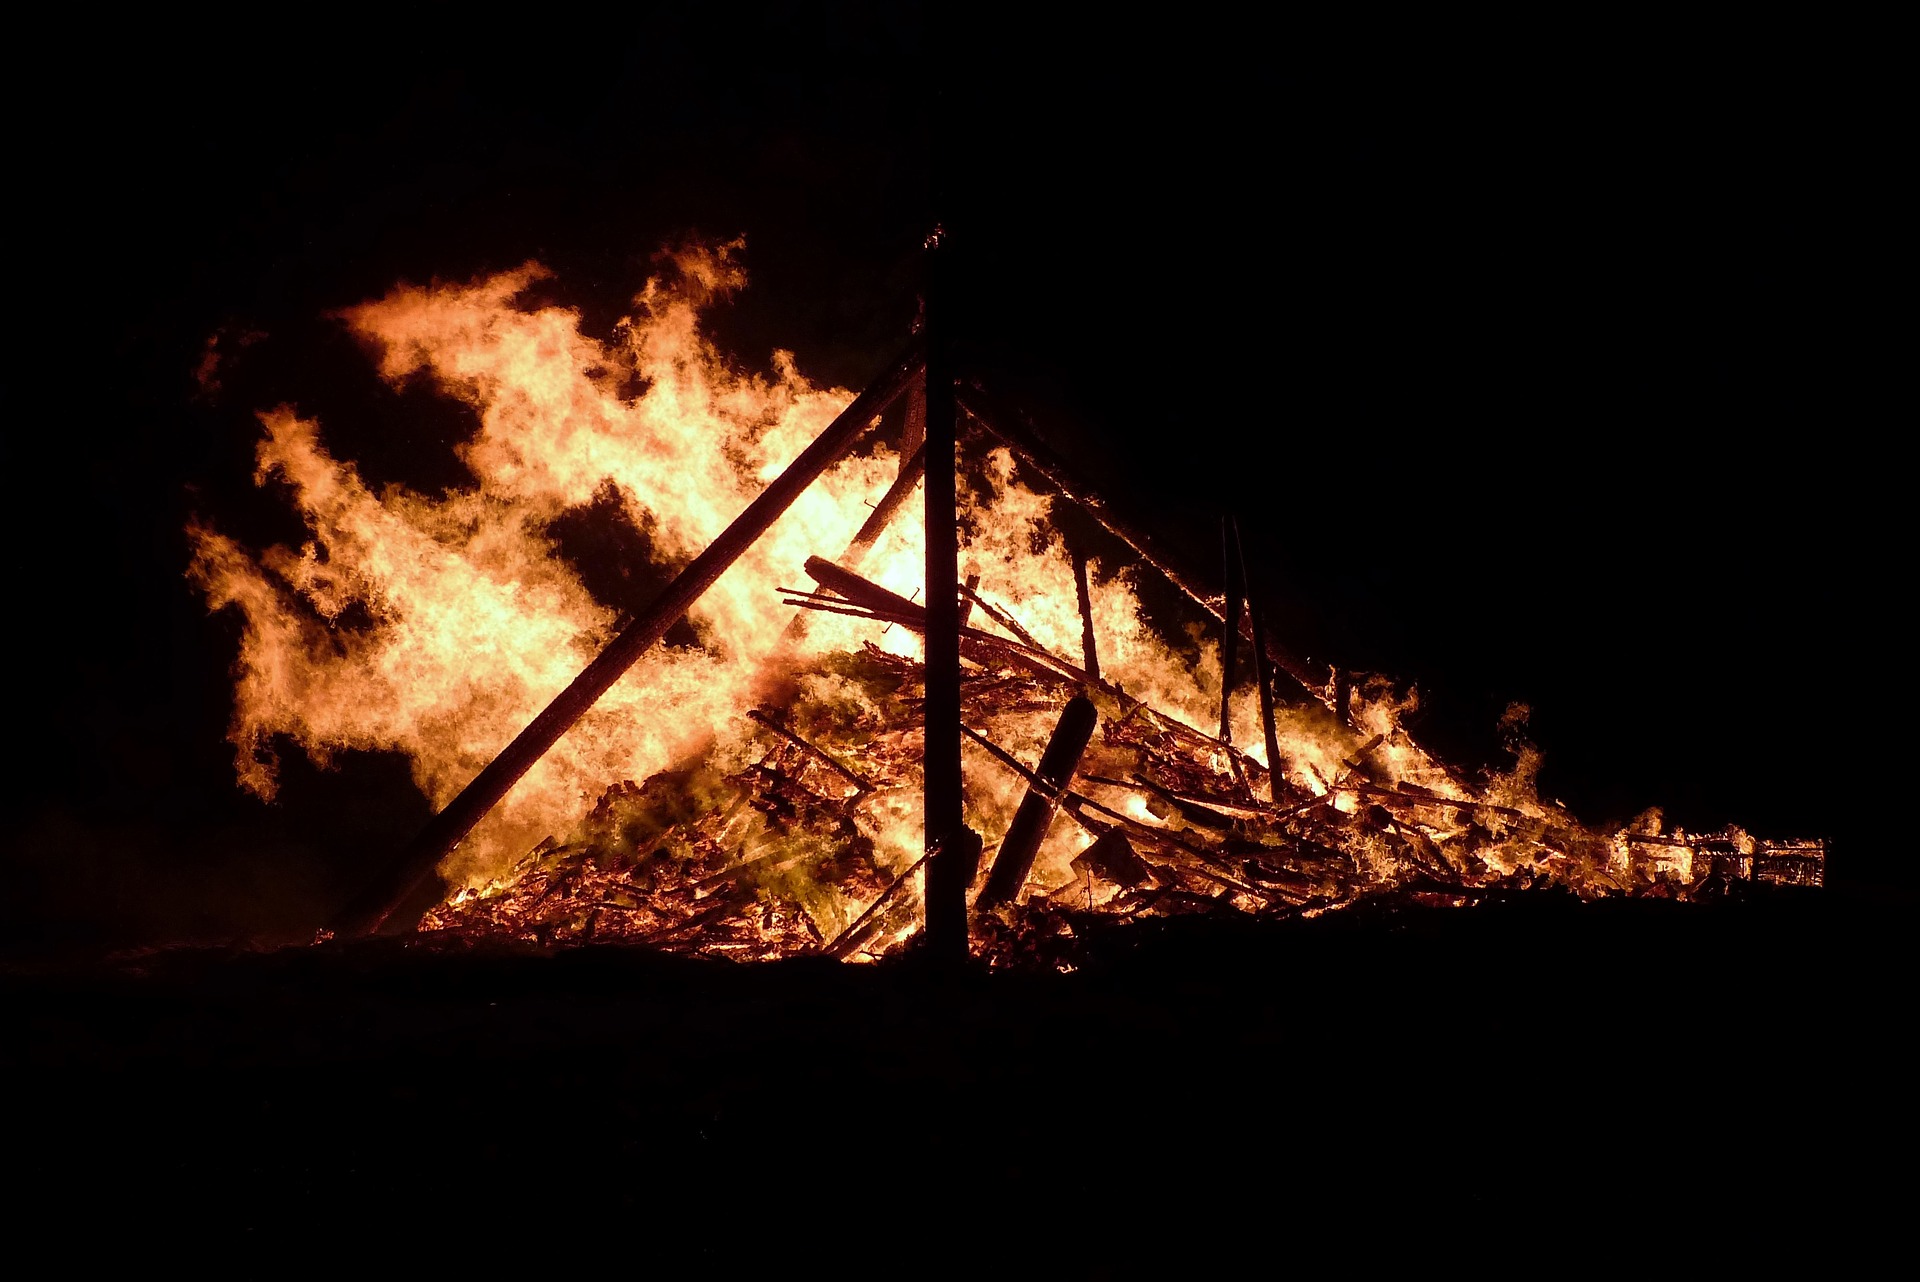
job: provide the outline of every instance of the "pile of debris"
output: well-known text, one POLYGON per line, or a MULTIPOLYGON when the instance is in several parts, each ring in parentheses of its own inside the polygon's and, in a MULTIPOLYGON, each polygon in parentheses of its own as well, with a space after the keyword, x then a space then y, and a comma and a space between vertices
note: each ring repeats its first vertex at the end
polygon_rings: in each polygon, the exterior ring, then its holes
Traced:
MULTIPOLYGON (((1099 675, 1092 647, 1077 663, 1043 649, 1007 608, 972 586, 964 594, 985 628, 963 622, 962 728, 968 744, 969 823, 988 840, 972 894, 974 951, 995 961, 1071 965, 1074 923, 1090 913, 1119 918, 1209 912, 1278 916, 1318 913, 1383 893, 1455 905, 1495 892, 1557 885, 1583 895, 1708 896, 1745 879, 1818 886, 1825 854, 1821 842, 1765 843, 1734 828, 1705 836, 1662 831, 1656 814, 1618 832, 1597 832, 1502 774, 1473 779, 1433 763, 1401 726, 1390 691, 1350 685, 1343 708, 1265 706, 1267 760, 1145 703, 1099 675), (1267 767, 1289 759, 1275 730, 1275 714, 1316 717, 1319 741, 1350 744, 1334 772, 1267 767)), ((917 857, 924 670, 920 662, 871 645, 797 673, 789 705, 750 710, 764 752, 748 766, 725 775, 704 766, 610 789, 573 841, 541 845, 505 878, 461 893, 429 915, 422 928, 558 943, 621 940, 746 960, 812 953, 871 959, 908 943, 919 925, 925 857, 917 857)), ((818 557, 806 566, 817 588, 788 593, 792 605, 924 629, 925 609, 818 557)))

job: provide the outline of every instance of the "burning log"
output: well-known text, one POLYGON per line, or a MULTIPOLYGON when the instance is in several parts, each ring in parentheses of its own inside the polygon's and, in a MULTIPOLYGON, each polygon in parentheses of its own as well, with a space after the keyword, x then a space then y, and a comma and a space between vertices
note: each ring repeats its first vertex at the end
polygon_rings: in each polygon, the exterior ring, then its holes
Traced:
POLYGON ((1048 653, 1029 631, 1007 612, 999 608, 973 590, 978 585, 970 585, 963 591, 970 604, 976 604, 993 620, 1008 631, 1025 646, 1040 653, 1048 653))
POLYGON ((968 923, 966 894, 978 872, 983 843, 980 834, 963 825, 927 852, 926 943, 929 954, 943 963, 962 962, 967 957, 968 923))
POLYGON ((926 866, 933 853, 929 851, 898 875, 847 928, 826 945, 822 950, 825 955, 836 959, 845 957, 859 947, 870 935, 873 927, 878 925, 877 914, 916 873, 926 866))
POLYGON ((1241 568, 1232 530, 1226 518, 1221 519, 1221 528, 1226 599, 1221 642, 1222 686, 1221 694, 1220 739, 1226 743, 1232 743, 1231 712, 1231 697, 1234 679, 1235 650, 1241 623, 1241 608, 1243 589, 1240 572, 1241 568))
MULTIPOLYGON (((952 962, 974 945, 987 963, 1073 962, 1062 943, 1098 910, 1113 917, 1211 911, 1281 915, 1380 897, 1451 903, 1550 883, 1580 894, 1715 895, 1737 878, 1815 884, 1825 873, 1819 843, 1759 843, 1746 834, 1590 829, 1532 789, 1529 772, 1466 777, 1417 745, 1384 681, 1312 665, 1288 668, 1255 599, 1248 549, 1231 517, 1220 530, 1223 576, 1189 574, 1103 505, 1019 418, 974 386, 958 390, 936 280, 924 373, 908 357, 760 495, 766 421, 818 421, 797 380, 775 397, 694 396, 667 441, 598 442, 609 476, 633 481, 633 517, 658 517, 661 554, 698 557, 644 621, 637 621, 546 710, 479 776, 461 754, 554 658, 556 637, 596 636, 605 616, 584 578, 556 566, 551 587, 494 614, 500 591, 532 580, 434 569, 391 575, 380 528, 431 538, 450 506, 407 517, 360 493, 323 560, 342 564, 305 585, 212 533, 195 541, 211 604, 247 613, 245 716, 232 735, 250 787, 272 782, 250 750, 293 725, 311 753, 361 742, 389 716, 434 796, 469 784, 344 928, 371 926, 510 788, 514 824, 486 825, 484 849, 460 849, 462 886, 428 915, 426 928, 556 944, 617 941, 725 957, 879 954, 898 946, 924 907, 926 952, 952 962), (926 663, 833 629, 834 643, 767 650, 744 593, 707 591, 696 618, 756 644, 686 656, 671 711, 624 688, 622 717, 607 716, 518 785, 514 781, 857 432, 876 406, 908 392, 894 476, 865 465, 825 479, 855 534, 835 562, 808 561, 818 588, 796 604, 923 633, 926 663), (1043 522, 1051 493, 1061 522, 1072 499, 1222 624, 1220 691, 1132 595, 1140 630, 1096 638, 1087 546, 1043 522), (355 601, 402 589, 439 605, 431 620, 487 617, 503 663, 472 652, 470 631, 394 619, 333 629, 343 664, 320 652, 300 599, 337 621, 338 581, 352 578, 355 601), (879 570, 880 538, 925 475, 929 489, 924 601, 878 587, 920 573, 896 558, 879 570), (1070 816, 1088 916, 1069 916, 1078 886, 1069 882, 1019 908, 1056 809, 1070 816), (956 496, 956 397, 1025 461, 1014 474, 988 465, 956 496), (989 869, 958 808, 963 781, 1025 795, 989 869), (1043 563, 988 584, 955 581, 957 528, 989 565, 1024 548, 1043 563), (1265 763, 1232 744, 1234 686, 1257 683, 1265 763), (1277 714, 1277 671, 1305 680, 1337 716, 1277 714), (1038 765, 1012 757, 970 726, 1000 735, 1054 732, 1038 765), (960 736, 978 741, 1000 766, 966 755, 989 778, 961 780, 960 736), (742 516, 702 552, 713 501, 742 516), (992 915, 968 926, 966 895, 977 874, 992 915), (390 640, 427 658, 394 680, 390 640), (743 714, 770 733, 743 762, 743 714), (1080 629, 1055 600, 1024 593, 1073 591, 1080 629), (505 840, 552 833, 517 860, 505 840), (676 480, 696 474, 714 482, 693 497, 676 480), (1153 693, 1163 712, 1125 693, 1120 682, 1153 693), (596 783, 606 790, 583 818, 580 803, 596 783)), ((274 447, 318 476, 348 477, 293 422, 269 428, 274 447)), ((519 558, 546 554, 527 516, 550 506, 546 488, 501 517, 519 558)), ((497 403, 537 417, 547 373, 508 377, 497 403)), ((573 369, 575 397, 600 397, 598 375, 573 369)), ((622 428, 629 421, 609 390, 597 421, 622 428)), ((1123 614, 1132 585, 1118 579, 1102 589, 1123 614)), ((773 585, 755 556, 755 590, 773 585)))
POLYGON ((1088 559, 1085 551, 1075 546, 1071 551, 1075 580, 1077 600, 1082 622, 1082 639, 1084 665, 1089 675, 1098 681, 1100 673, 1087 570, 1088 559))
POLYGON ((1825 840, 1816 839, 1761 840, 1751 862, 1753 880, 1779 885, 1818 887, 1823 886, 1826 857, 1825 840))
POLYGON ((816 478, 842 456, 920 370, 924 357, 916 341, 840 414, 664 591, 444 808, 427 825, 389 869, 343 912, 336 925, 339 934, 362 935, 378 930, 446 856, 538 760, 645 652, 655 645, 720 576, 772 525, 816 478))
POLYGON ((1122 830, 1115 828, 1098 838, 1072 861, 1072 867, 1083 875, 1089 871, 1107 881, 1124 889, 1130 889, 1157 878, 1151 866, 1138 856, 1122 830))
POLYGON ((1084 696, 1077 696, 1067 704, 1035 772, 1050 786, 1046 791, 1030 787, 1004 837, 978 901, 980 908, 991 908, 1013 900, 1025 884, 1040 844, 1050 826, 1060 793, 1067 789, 1099 718, 1093 703, 1084 696))
POLYGON ((965 827, 961 737, 957 473, 956 370, 947 310, 950 249, 945 244, 945 229, 936 227, 925 243, 922 335, 926 342, 925 443, 926 463, 924 577, 926 604, 923 769, 923 832, 931 859, 926 887, 928 951, 942 961, 963 962, 968 948, 966 892, 977 870, 980 838, 965 827))

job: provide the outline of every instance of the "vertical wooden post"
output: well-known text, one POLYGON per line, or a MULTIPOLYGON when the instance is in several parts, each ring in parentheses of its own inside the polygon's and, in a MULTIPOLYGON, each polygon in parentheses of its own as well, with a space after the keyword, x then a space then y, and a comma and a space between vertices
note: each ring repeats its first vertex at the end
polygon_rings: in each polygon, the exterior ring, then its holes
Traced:
POLYGON ((926 944, 931 957, 948 964, 963 961, 969 952, 965 896, 978 867, 980 842, 965 840, 964 827, 960 723, 958 557, 956 495, 956 412, 953 363, 944 230, 937 227, 926 243, 923 336, 926 345, 925 438, 925 717, 923 807, 926 848, 931 856, 926 883, 926 944))
POLYGON ((1231 745, 1230 702, 1234 676, 1236 642, 1239 636, 1242 589, 1232 527, 1229 518, 1223 517, 1221 523, 1226 600, 1222 637, 1222 683, 1220 740, 1231 745))
POLYGON ((792 504, 821 473, 841 458, 873 421, 910 382, 922 361, 916 341, 860 395, 701 553, 441 811, 434 816, 398 858, 335 920, 337 934, 366 935, 383 927, 414 890, 568 729, 647 651, 792 504))
POLYGON ((969 625, 974 603, 974 599, 971 593, 979 587, 980 575, 976 573, 970 573, 965 580, 965 586, 969 594, 963 598, 958 607, 958 622, 961 627, 965 627, 969 625))
POLYGON ((1087 565, 1088 558, 1083 550, 1075 546, 1071 551, 1076 586, 1076 590, 1083 631, 1083 668, 1097 682, 1100 678, 1100 673, 1090 594, 1087 565))

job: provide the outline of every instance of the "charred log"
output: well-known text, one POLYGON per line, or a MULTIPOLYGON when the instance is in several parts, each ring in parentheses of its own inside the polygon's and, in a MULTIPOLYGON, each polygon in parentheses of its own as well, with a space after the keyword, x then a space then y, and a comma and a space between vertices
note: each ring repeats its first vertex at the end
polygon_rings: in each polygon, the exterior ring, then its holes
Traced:
POLYGON ((1025 884, 1037 852, 1052 821, 1059 794, 1067 788, 1097 724, 1097 712, 1091 700, 1079 695, 1068 703, 1035 771, 1048 786, 1048 791, 1030 787, 1004 837, 978 901, 980 908, 991 908, 1015 899, 1025 884))
MULTIPOLYGON (((1253 642, 1252 646, 1264 742, 1270 771, 1276 771, 1281 760, 1276 726, 1273 678, 1261 621, 1261 615, 1252 598, 1245 560, 1245 552, 1236 521, 1231 524, 1235 556, 1240 568, 1241 583, 1247 594, 1246 609, 1253 642)), ((1269 800, 1278 804, 1280 799, 1275 790, 1277 774, 1269 773, 1269 800)))

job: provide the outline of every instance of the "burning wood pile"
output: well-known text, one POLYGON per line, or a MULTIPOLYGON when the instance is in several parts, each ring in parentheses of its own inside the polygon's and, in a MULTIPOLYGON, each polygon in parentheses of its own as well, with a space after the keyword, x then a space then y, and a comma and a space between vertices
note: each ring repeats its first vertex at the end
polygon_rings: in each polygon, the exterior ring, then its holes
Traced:
MULTIPOLYGON (((1430 761, 1401 724, 1390 688, 1352 689, 1355 729, 1318 704, 1273 709, 1295 735, 1304 723, 1321 740, 1350 745, 1333 769, 1281 769, 1098 678, 1095 650, 1077 664, 1042 648, 1007 607, 976 586, 965 595, 986 627, 963 626, 962 700, 971 821, 990 841, 973 890, 975 951, 998 961, 1072 965, 1074 930, 1092 913, 1117 918, 1211 912, 1280 916, 1317 913, 1388 893, 1432 903, 1463 903, 1492 891, 1561 885, 1582 895, 1645 894, 1685 897, 1720 892, 1739 879, 1820 885, 1820 842, 1759 842, 1737 829, 1706 835, 1660 832, 1656 815, 1614 834, 1593 831, 1559 808, 1517 793, 1513 776, 1470 780, 1430 761)), ((542 843, 500 881, 462 891, 427 916, 423 928, 555 943, 625 940, 676 950, 758 960, 807 953, 866 960, 906 945, 919 927, 925 858, 885 857, 883 832, 918 808, 923 665, 870 643, 793 674, 802 693, 785 708, 749 708, 762 753, 741 771, 670 771, 607 791, 572 841, 542 843)), ((789 603, 912 629, 924 626, 924 609, 818 558, 807 564, 817 588, 789 594, 789 603)))
MULTIPOLYGON (((1222 523, 1223 593, 1105 503, 1017 412, 976 379, 954 378, 962 462, 953 616, 920 598, 932 572, 909 511, 954 440, 935 450, 928 346, 919 339, 851 404, 809 388, 788 369, 775 387, 731 374, 697 336, 693 306, 649 289, 625 353, 580 337, 573 314, 512 306, 537 270, 462 287, 402 293, 348 314, 397 384, 425 369, 480 410, 481 432, 462 455, 482 481, 475 495, 376 494, 318 446, 317 427, 282 410, 265 415, 260 476, 287 479, 315 540, 257 556, 197 524, 195 574, 214 607, 237 606, 246 618, 233 734, 242 782, 270 796, 273 741, 290 739, 318 759, 346 747, 404 750, 440 813, 350 919, 352 930, 377 927, 436 866, 455 888, 421 929, 558 944, 619 940, 731 958, 875 958, 910 945, 928 923, 928 874, 959 878, 973 951, 994 961, 1073 965, 1075 938, 1090 922, 1195 913, 1309 915, 1385 894, 1447 904, 1544 884, 1583 895, 1701 896, 1741 881, 1820 885, 1822 844, 1665 830, 1656 811, 1617 831, 1594 830, 1536 792, 1537 755, 1513 726, 1514 765, 1469 775, 1433 758, 1407 730, 1411 693, 1292 655, 1252 599, 1238 529, 1222 523), (597 493, 623 505, 657 548, 690 560, 650 604, 618 628, 555 557, 549 529, 597 493), (965 830, 930 853, 922 821, 933 705, 950 695, 953 670, 930 685, 931 628, 956 637, 965 830), (1150 579, 1171 589, 1188 633, 1148 619, 1139 590, 1150 579), (606 371, 626 360, 649 390, 634 398, 606 371), (662 639, 685 619, 696 642, 663 654, 662 639), (1068 506, 1092 535, 1068 541, 1059 518, 1068 506)), ((727 262, 695 257, 687 271, 710 295, 727 262)))

